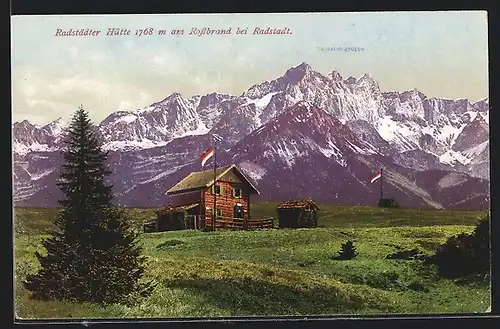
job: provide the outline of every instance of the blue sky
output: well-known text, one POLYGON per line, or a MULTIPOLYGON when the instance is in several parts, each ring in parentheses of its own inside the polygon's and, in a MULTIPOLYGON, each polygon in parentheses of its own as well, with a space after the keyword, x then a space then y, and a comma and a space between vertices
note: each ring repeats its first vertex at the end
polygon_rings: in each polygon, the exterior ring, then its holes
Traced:
POLYGON ((99 122, 112 112, 118 110, 142 108, 176 91, 187 97, 215 92, 240 94, 253 85, 280 76, 289 68, 303 62, 310 64, 314 70, 324 74, 336 70, 345 78, 370 73, 384 91, 401 91, 416 88, 430 97, 468 98, 474 101, 488 96, 487 16, 485 11, 471 12, 396 12, 277 14, 150 15, 17 16, 12 18, 12 69, 13 121, 26 119, 41 125, 62 116, 66 121, 81 103, 87 108, 95 121, 99 122), (118 36, 108 37, 104 35, 109 27, 130 29, 134 33, 136 29, 153 28, 157 30, 184 29, 186 35, 118 36), (189 36, 192 27, 222 29, 249 28, 249 35, 189 36), (54 37, 57 28, 64 30, 86 28, 103 31, 96 37, 54 37), (290 28, 291 35, 250 35, 255 27, 290 28), (360 47, 365 49, 359 52, 318 51, 318 47, 360 47))

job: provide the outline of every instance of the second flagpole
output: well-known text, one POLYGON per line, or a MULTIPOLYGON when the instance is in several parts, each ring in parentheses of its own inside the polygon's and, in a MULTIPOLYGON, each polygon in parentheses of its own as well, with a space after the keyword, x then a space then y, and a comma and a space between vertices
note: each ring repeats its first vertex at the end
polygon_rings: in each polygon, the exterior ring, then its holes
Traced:
POLYGON ((214 136, 212 136, 213 140, 214 154, 214 185, 213 189, 214 193, 214 204, 213 208, 212 225, 212 229, 214 232, 216 227, 215 222, 217 215, 216 201, 217 195, 217 187, 216 183, 217 179, 216 170, 217 165, 216 158, 216 148, 217 150, 216 144, 216 140, 214 136))
POLYGON ((380 199, 382 202, 383 198, 383 170, 381 167, 380 172, 380 199))

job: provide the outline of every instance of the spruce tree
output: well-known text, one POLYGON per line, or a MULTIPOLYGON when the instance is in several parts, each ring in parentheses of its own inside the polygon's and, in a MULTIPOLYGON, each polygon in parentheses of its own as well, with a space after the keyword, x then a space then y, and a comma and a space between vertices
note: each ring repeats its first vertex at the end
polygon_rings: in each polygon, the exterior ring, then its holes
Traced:
POLYGON ((341 250, 337 253, 339 253, 338 259, 343 260, 348 260, 352 259, 357 256, 358 252, 357 254, 356 248, 354 245, 353 241, 349 240, 348 241, 344 243, 341 246, 341 250))
POLYGON ((72 300, 81 302, 108 303, 122 302, 132 294, 148 295, 152 288, 151 284, 141 282, 145 267, 136 233, 133 232, 123 211, 113 204, 112 187, 105 182, 110 173, 105 164, 108 154, 101 149, 98 134, 86 111, 81 106, 74 115, 68 130, 65 142, 67 146, 63 152, 64 160, 61 170, 59 187, 65 196, 60 202, 63 207, 57 217, 51 237, 42 242, 48 254, 44 255, 37 252, 37 257, 42 267, 38 273, 28 276, 24 283, 26 288, 31 291, 33 298, 45 300, 72 300))

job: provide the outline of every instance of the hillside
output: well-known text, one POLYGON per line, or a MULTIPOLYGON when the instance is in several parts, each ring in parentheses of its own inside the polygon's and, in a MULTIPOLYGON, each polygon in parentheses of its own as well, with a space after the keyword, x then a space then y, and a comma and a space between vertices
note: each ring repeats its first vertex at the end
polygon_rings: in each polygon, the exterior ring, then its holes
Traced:
MULTIPOLYGON (((160 283, 153 295, 134 306, 117 305, 105 307, 64 302, 43 302, 30 300, 27 293, 19 284, 24 276, 37 268, 34 251, 40 249, 40 239, 49 227, 49 218, 55 214, 54 210, 16 209, 16 228, 15 243, 16 302, 17 315, 25 318, 46 317, 194 317, 219 316, 264 316, 342 314, 433 313, 484 312, 490 303, 488 283, 470 283, 437 278, 432 267, 424 267, 417 261, 384 259, 395 251, 417 248, 428 255, 449 236, 472 230, 479 217, 485 213, 402 209, 393 211, 365 207, 346 207, 321 205, 320 229, 235 231, 219 230, 215 232, 181 231, 142 234, 141 238, 149 263, 146 276, 160 283), (351 261, 338 261, 331 259, 347 239, 355 240, 359 255, 351 261)), ((153 213, 151 209, 128 209, 138 224, 153 213)), ((275 205, 271 203, 256 205, 255 214, 269 215, 275 205)))

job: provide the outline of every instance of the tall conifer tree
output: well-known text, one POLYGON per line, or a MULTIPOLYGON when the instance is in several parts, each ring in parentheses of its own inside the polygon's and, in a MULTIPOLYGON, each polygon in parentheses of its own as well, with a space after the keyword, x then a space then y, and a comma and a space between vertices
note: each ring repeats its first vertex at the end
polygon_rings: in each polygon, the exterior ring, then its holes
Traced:
POLYGON ((96 129, 84 109, 80 107, 74 115, 65 140, 67 146, 63 153, 65 161, 61 169, 59 187, 66 197, 60 202, 63 207, 58 215, 52 236, 44 241, 43 245, 47 251, 46 255, 36 254, 42 268, 38 273, 28 276, 24 284, 32 293, 33 298, 47 300, 61 300, 65 299, 101 303, 121 302, 133 293, 148 294, 152 288, 151 283, 141 283, 144 270, 144 258, 140 255, 141 251, 137 238, 122 210, 113 205, 112 187, 106 183, 106 179, 111 173, 106 167, 107 152, 102 151, 96 129))

